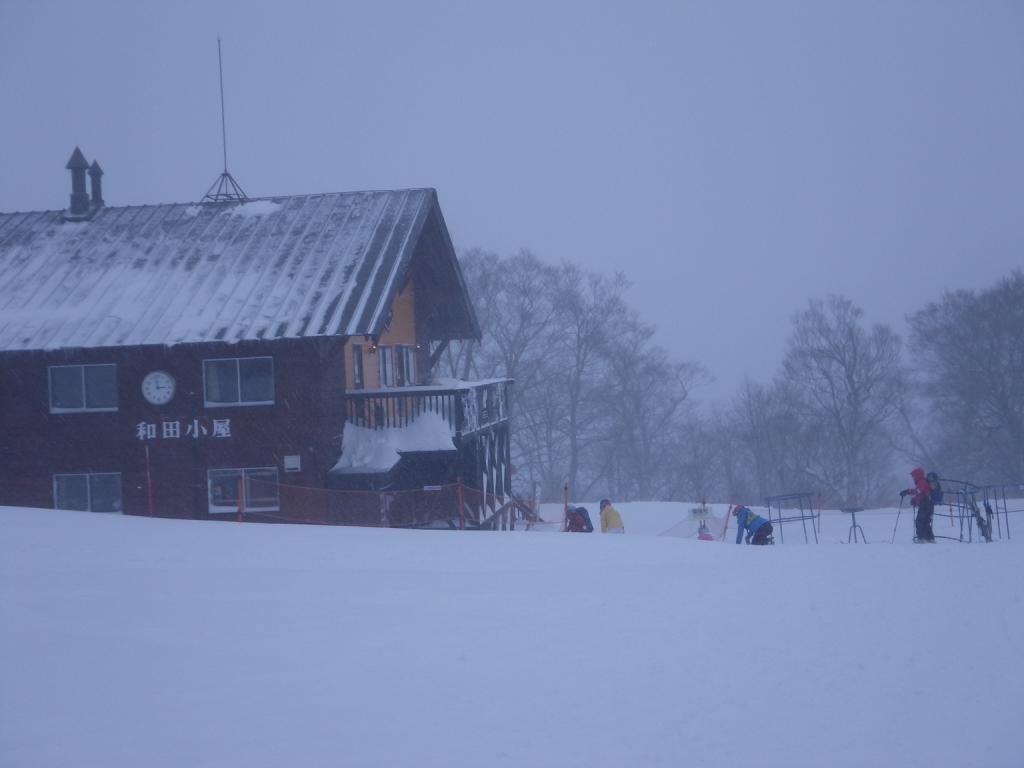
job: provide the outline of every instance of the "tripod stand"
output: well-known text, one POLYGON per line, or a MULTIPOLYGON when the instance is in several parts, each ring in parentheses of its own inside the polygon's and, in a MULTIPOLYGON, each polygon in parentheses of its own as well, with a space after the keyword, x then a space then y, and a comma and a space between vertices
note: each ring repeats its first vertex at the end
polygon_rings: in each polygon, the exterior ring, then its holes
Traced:
POLYGON ((856 512, 862 512, 864 508, 847 508, 840 511, 851 515, 851 524, 848 535, 847 543, 858 543, 858 531, 863 543, 868 543, 862 527, 856 522, 856 512))

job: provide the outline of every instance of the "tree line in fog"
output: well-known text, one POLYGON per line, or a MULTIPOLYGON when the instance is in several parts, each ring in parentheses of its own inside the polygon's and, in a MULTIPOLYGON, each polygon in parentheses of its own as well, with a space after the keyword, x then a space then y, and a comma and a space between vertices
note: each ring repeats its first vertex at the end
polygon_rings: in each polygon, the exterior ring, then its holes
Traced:
POLYGON ((547 501, 560 500, 566 483, 575 499, 744 501, 757 504, 767 495, 795 492, 822 493, 822 503, 838 507, 893 503, 896 491, 908 484, 908 469, 919 464, 949 477, 980 483, 1024 482, 1024 273, 1016 271, 983 291, 962 290, 938 296, 910 316, 906 341, 888 325, 866 323, 862 310, 842 295, 813 299, 793 317, 782 361, 770 382, 743 381, 725 406, 703 407, 696 395, 709 376, 699 363, 678 361, 652 341, 654 331, 626 302, 627 279, 591 273, 572 263, 546 264, 527 250, 507 257, 474 248, 459 256, 481 326, 482 340, 450 344, 439 365, 438 374, 470 379, 511 377, 514 483, 519 494, 547 501))

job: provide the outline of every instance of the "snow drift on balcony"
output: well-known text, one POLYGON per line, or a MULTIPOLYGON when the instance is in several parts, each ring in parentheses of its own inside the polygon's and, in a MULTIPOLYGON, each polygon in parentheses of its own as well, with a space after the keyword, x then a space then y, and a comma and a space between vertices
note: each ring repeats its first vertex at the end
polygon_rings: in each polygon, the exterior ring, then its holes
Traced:
POLYGON ((386 472, 398 462, 401 453, 423 451, 454 451, 455 447, 452 438, 452 428, 440 414, 428 412, 420 415, 407 426, 398 428, 374 429, 358 426, 349 422, 345 425, 342 438, 342 455, 331 471, 340 474, 357 474, 386 472))

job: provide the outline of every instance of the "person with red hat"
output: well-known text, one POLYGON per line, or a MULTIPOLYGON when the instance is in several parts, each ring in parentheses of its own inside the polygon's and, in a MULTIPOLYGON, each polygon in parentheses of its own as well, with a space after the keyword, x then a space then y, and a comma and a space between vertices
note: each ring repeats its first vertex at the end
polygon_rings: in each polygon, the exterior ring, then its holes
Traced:
POLYGON ((935 538, 932 527, 932 521, 934 512, 933 489, 929 483, 925 471, 922 467, 917 467, 910 472, 915 487, 901 491, 901 498, 911 494, 911 504, 917 511, 915 517, 915 543, 935 543, 935 538))
POLYGON ((737 518, 737 529, 736 544, 740 544, 743 539, 744 532, 746 532, 746 540, 748 544, 757 545, 766 545, 772 543, 771 537, 773 530, 771 523, 753 512, 746 506, 738 504, 732 507, 731 514, 737 518))

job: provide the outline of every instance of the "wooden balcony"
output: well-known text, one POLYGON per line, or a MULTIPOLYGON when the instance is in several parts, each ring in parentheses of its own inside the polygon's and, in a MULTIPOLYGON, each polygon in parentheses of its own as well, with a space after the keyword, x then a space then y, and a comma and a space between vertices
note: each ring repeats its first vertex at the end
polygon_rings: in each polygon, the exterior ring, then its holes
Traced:
POLYGON ((376 429, 403 428, 423 414, 434 413, 440 415, 452 428, 453 436, 472 435, 508 420, 508 393, 511 379, 496 379, 479 382, 461 382, 455 386, 424 386, 393 388, 381 390, 351 390, 346 392, 346 415, 349 422, 357 426, 376 429))

